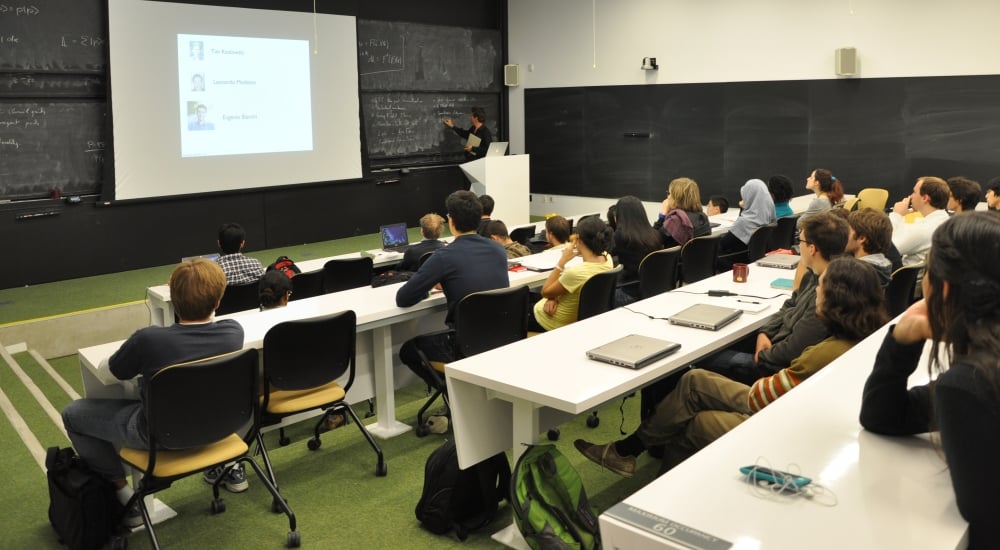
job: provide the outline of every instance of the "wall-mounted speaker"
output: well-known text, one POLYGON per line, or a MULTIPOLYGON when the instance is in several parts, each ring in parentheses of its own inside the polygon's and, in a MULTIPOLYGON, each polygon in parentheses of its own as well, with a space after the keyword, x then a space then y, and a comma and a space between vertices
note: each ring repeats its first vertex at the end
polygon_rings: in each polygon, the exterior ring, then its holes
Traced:
POLYGON ((516 64, 509 64, 504 66, 504 84, 509 87, 520 86, 520 66, 516 64))
POLYGON ((847 48, 840 48, 835 50, 835 73, 839 76, 850 76, 848 77, 858 76, 859 72, 859 62, 856 48, 849 47, 847 48))

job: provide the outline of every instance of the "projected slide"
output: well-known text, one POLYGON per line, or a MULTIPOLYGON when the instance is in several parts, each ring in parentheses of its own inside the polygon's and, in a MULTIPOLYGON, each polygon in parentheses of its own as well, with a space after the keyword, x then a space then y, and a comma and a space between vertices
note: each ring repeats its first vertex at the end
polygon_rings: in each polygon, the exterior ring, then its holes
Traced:
POLYGON ((177 38, 178 79, 181 149, 182 157, 305 151, 312 150, 312 126, 309 45, 307 41, 239 37, 179 34, 177 38))

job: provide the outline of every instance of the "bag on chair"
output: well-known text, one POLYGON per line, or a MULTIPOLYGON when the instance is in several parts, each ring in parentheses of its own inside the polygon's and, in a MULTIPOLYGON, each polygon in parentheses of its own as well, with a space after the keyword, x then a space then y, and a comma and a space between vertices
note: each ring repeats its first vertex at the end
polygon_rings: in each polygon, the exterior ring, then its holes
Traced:
POLYGON ((497 513, 498 505, 505 497, 510 478, 510 466, 505 454, 500 453, 465 470, 460 470, 454 441, 449 440, 430 454, 426 463, 423 491, 415 510, 416 517, 426 529, 436 534, 446 534, 455 529, 459 539, 464 541, 470 532, 487 526, 497 513))
POLYGON ((281 272, 289 278, 293 277, 297 274, 301 273, 301 271, 289 257, 283 255, 278 257, 275 261, 266 268, 266 271, 276 270, 281 272))
POLYGON ((515 523, 530 547, 534 549, 590 549, 601 548, 597 515, 590 505, 580 477, 569 461, 554 445, 530 445, 516 463, 511 479, 509 500, 512 506, 515 523))
POLYGON ((76 455, 72 448, 51 447, 47 450, 46 465, 50 504, 48 511, 49 519, 61 543, 73 550, 90 550, 102 547, 112 536, 122 521, 124 508, 117 498, 113 484, 89 469, 82 459, 76 455))

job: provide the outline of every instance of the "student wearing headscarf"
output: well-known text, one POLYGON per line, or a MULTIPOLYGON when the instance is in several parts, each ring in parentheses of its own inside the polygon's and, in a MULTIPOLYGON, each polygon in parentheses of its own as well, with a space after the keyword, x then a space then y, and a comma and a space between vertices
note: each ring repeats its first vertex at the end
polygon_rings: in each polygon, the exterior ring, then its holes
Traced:
POLYGON ((742 201, 742 211, 727 233, 720 240, 719 254, 723 255, 747 250, 750 237, 757 228, 776 221, 775 206, 767 186, 761 179, 750 179, 739 189, 742 201))

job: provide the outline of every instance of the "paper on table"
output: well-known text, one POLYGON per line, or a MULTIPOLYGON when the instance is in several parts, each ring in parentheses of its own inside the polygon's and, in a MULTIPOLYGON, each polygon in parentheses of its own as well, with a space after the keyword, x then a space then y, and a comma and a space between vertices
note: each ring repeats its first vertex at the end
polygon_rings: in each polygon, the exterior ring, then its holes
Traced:
POLYGON ((474 134, 470 133, 468 137, 466 145, 474 148, 479 146, 481 142, 481 138, 480 138, 474 134))

